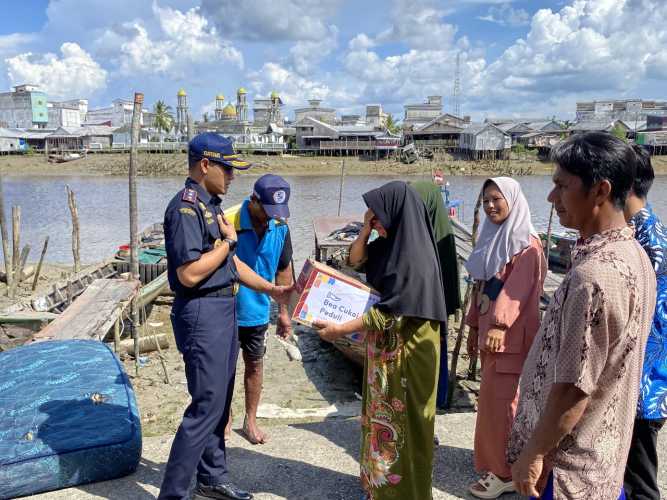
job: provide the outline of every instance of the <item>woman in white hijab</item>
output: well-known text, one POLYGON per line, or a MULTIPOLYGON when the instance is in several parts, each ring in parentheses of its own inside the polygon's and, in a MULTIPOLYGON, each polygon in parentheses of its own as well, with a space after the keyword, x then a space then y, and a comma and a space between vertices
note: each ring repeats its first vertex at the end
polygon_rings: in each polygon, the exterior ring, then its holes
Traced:
POLYGON ((470 485, 470 493, 479 498, 496 498, 504 493, 513 492, 511 469, 505 458, 505 451, 518 400, 518 381, 525 360, 539 326, 539 303, 547 266, 540 240, 531 222, 529 206, 518 182, 505 176, 486 180, 483 186, 483 205, 486 217, 482 223, 479 240, 466 265, 468 272, 475 281, 473 300, 465 322, 469 326, 468 351, 470 355, 479 351, 482 365, 481 384, 476 425, 474 450, 475 468, 481 475, 479 481, 470 485))

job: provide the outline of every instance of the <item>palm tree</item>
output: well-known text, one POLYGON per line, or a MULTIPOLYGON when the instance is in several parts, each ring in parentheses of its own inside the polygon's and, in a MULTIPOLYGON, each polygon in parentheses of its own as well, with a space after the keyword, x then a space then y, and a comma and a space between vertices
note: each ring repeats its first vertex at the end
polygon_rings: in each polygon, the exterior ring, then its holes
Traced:
POLYGON ((160 141, 163 141, 162 131, 168 132, 172 129, 173 125, 173 120, 171 114, 171 107, 167 105, 164 101, 158 100, 154 105, 153 111, 155 116, 154 120, 154 124, 157 129, 160 136, 160 141))
POLYGON ((393 134, 397 134, 399 132, 400 128, 399 124, 395 121, 393 115, 388 113, 386 121, 386 126, 387 130, 393 134))

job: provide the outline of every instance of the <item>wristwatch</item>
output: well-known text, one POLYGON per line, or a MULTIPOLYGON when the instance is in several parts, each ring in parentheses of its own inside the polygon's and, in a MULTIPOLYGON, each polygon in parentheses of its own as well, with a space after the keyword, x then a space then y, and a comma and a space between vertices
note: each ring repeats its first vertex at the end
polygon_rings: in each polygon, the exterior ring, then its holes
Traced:
POLYGON ((232 252, 234 251, 237 245, 237 240, 236 240, 229 238, 225 238, 223 241, 228 243, 229 247, 229 251, 232 252))

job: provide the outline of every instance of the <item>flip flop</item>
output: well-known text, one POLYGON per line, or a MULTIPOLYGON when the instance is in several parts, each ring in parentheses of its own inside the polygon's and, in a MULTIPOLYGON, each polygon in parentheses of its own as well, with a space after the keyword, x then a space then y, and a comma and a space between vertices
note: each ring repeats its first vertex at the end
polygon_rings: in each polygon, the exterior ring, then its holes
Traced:
POLYGON ((481 477, 476 484, 480 484, 486 491, 480 491, 475 489, 471 486, 469 490, 471 494, 478 498, 485 499, 495 499, 505 493, 515 492, 513 481, 504 481, 491 472, 490 472, 481 477))

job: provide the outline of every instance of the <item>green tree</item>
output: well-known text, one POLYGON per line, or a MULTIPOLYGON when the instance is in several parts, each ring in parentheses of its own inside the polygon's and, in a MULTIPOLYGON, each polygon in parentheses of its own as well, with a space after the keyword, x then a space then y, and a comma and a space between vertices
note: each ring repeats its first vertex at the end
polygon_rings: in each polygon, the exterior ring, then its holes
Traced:
POLYGON ((168 132, 172 129, 173 125, 173 121, 172 117, 170 113, 171 107, 167 105, 163 100, 159 100, 155 103, 153 111, 155 116, 154 120, 154 124, 160 135, 160 141, 163 142, 163 137, 162 132, 168 132))
POLYGON ((620 123, 616 123, 612 129, 611 134, 627 142, 627 134, 625 129, 620 123))
POLYGON ((387 116, 386 125, 387 130, 393 134, 397 134, 400 130, 400 125, 395 120, 392 114, 388 114, 387 116))

